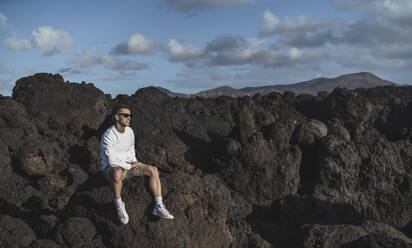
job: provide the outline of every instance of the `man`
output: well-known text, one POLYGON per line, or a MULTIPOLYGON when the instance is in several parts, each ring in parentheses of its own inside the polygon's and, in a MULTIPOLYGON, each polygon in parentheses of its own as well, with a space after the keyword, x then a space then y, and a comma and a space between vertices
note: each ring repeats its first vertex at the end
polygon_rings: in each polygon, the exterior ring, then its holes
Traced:
POLYGON ((112 185, 114 194, 114 201, 120 222, 127 225, 129 217, 126 211, 124 202, 121 199, 122 181, 126 178, 134 176, 149 176, 149 186, 153 194, 155 201, 155 207, 152 214, 162 218, 169 219, 174 218, 165 207, 162 202, 161 189, 161 185, 157 168, 153 166, 146 165, 137 161, 135 154, 134 131, 129 127, 132 116, 130 109, 126 106, 118 106, 114 111, 115 124, 109 128, 103 133, 100 146, 101 150, 102 166, 103 173, 107 181, 112 185))

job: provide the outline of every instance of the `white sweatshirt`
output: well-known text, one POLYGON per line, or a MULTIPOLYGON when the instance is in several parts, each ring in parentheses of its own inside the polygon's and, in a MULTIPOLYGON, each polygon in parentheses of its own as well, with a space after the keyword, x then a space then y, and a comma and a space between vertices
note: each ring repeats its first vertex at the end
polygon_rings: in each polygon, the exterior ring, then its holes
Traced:
POLYGON ((118 132, 114 124, 104 132, 102 136, 100 145, 102 164, 102 170, 104 171, 107 165, 115 167, 121 167, 129 171, 131 167, 131 162, 138 162, 135 155, 134 134, 133 130, 129 127, 125 127, 125 132, 123 133, 118 132))

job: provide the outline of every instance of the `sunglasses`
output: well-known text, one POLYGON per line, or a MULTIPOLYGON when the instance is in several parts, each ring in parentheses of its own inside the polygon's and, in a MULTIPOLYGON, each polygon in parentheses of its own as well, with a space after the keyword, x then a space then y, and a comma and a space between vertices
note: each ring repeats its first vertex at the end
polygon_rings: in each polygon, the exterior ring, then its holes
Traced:
POLYGON ((117 114, 126 118, 130 117, 131 118, 132 118, 132 114, 121 113, 117 114))

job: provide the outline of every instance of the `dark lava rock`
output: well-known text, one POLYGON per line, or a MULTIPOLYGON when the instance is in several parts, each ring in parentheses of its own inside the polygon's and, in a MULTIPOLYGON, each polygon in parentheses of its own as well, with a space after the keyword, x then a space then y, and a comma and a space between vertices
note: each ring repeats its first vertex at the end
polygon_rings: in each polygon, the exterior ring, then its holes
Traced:
POLYGON ((35 241, 30 244, 29 248, 58 248, 62 247, 55 242, 55 241, 48 239, 39 239, 35 241))
POLYGON ((33 76, 22 78, 17 81, 16 85, 13 89, 13 98, 23 104, 30 115, 35 116, 42 122, 47 124, 51 129, 65 129, 71 132, 77 132, 85 125, 91 128, 97 128, 103 122, 105 117, 108 112, 108 103, 104 93, 96 88, 91 84, 83 84, 65 83, 62 77, 57 74, 53 75, 44 73, 40 73, 33 76))
POLYGON ((19 219, 11 217, 7 215, 0 215, 0 247, 27 247, 32 241, 36 240, 36 235, 30 227, 23 221, 19 219))
POLYGON ((38 235, 43 237, 47 237, 52 235, 57 223, 59 221, 57 217, 53 215, 42 215, 35 219, 35 222, 34 227, 33 227, 38 235))
POLYGON ((7 182, 12 173, 11 160, 9 156, 8 148, 4 143, 0 141, 0 184, 3 184, 7 182))
POLYGON ((293 138, 295 142, 296 143, 302 146, 307 146, 327 135, 328 131, 328 129, 326 125, 320 121, 318 120, 310 120, 306 123, 303 123, 297 127, 294 133, 294 138, 293 138))
POLYGON ((80 247, 92 247, 92 239, 96 236, 97 230, 95 226, 88 219, 76 217, 68 219, 66 223, 61 227, 57 234, 58 243, 62 244, 66 243, 71 246, 80 247))
POLYGON ((0 96, 0 247, 11 247, 300 247, 410 247, 412 232, 412 87, 384 87, 354 90, 339 89, 316 96, 295 94, 290 92, 234 98, 229 97, 205 98, 172 98, 153 87, 138 90, 133 96, 120 95, 113 99, 90 84, 65 82, 60 75, 41 73, 17 80, 12 98, 0 96), (122 196, 131 220, 126 226, 118 222, 114 206, 112 189, 103 178, 100 161, 100 138, 104 130, 112 124, 110 113, 117 103, 129 105, 134 116, 131 125, 135 134, 135 151, 138 160, 159 168, 165 205, 177 217, 173 220, 160 220, 152 216, 153 198, 147 184, 147 178, 137 177, 124 180, 122 196))

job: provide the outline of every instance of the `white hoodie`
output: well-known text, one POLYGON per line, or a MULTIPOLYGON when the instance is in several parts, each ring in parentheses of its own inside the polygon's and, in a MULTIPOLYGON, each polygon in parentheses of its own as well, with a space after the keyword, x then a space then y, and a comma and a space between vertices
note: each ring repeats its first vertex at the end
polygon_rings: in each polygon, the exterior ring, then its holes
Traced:
POLYGON ((123 133, 118 132, 114 124, 104 132, 102 136, 100 145, 102 164, 102 170, 103 172, 108 165, 115 167, 120 167, 130 171, 132 161, 133 162, 138 162, 135 155, 134 134, 133 130, 129 127, 125 127, 125 132, 123 133))

